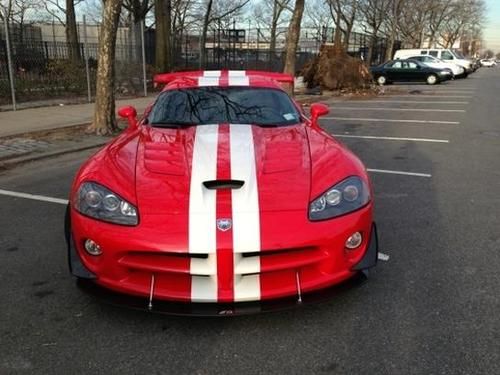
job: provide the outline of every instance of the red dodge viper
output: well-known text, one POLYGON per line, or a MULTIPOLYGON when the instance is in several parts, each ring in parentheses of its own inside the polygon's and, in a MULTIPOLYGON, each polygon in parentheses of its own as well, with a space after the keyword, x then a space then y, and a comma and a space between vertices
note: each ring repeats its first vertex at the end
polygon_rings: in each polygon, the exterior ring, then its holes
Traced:
POLYGON ((373 205, 371 185, 364 166, 356 156, 319 127, 318 118, 329 113, 324 104, 312 104, 309 119, 297 103, 287 95, 282 85, 293 85, 293 77, 285 74, 253 71, 195 71, 156 75, 155 82, 166 87, 139 120, 133 107, 120 108, 118 114, 128 120, 128 129, 83 164, 73 182, 66 218, 66 233, 70 270, 87 289, 112 301, 127 301, 133 306, 174 313, 225 315, 258 311, 288 303, 298 304, 307 301, 308 297, 328 290, 376 264, 378 248, 376 229, 372 216, 373 205))

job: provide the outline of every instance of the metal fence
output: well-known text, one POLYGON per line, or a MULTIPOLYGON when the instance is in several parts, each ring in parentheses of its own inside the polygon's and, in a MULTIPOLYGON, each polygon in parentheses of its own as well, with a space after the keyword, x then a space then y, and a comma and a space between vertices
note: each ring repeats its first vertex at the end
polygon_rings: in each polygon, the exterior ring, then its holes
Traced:
MULTIPOLYGON (((0 106, 11 104, 38 101, 92 101, 94 96, 97 65, 99 25, 79 24, 79 61, 70 60, 70 46, 65 40, 64 28, 60 25, 40 23, 26 26, 26 30, 10 25, 1 24, 0 43, 0 106)), ((209 29, 205 45, 206 60, 202 67, 200 63, 201 54, 200 35, 195 32, 185 32, 173 36, 172 70, 199 69, 247 69, 281 71, 284 65, 286 28, 275 30, 275 50, 271 51, 271 30, 251 28, 246 29, 224 28, 217 25, 209 29)), ((151 88, 155 57, 155 30, 141 28, 138 39, 131 28, 119 27, 116 49, 116 91, 118 96, 136 95, 146 95, 151 88)), ((303 28, 298 46, 296 67, 299 72, 304 64, 315 56, 324 42, 333 40, 334 29, 324 27, 320 29, 303 28)), ((367 60, 369 36, 353 32, 346 48, 349 54, 367 60)), ((385 61, 385 39, 377 39, 373 51, 371 64, 385 61)))

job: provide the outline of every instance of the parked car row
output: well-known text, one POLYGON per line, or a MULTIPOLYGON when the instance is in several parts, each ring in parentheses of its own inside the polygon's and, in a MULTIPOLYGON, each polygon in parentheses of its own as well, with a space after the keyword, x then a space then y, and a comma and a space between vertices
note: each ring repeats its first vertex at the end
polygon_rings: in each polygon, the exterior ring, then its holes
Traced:
POLYGON ((481 59, 480 61, 480 65, 483 67, 493 67, 497 65, 497 62, 493 59, 481 59))
POLYGON ((403 49, 395 52, 394 59, 378 66, 372 67, 370 70, 375 81, 380 85, 389 84, 395 82, 424 82, 430 85, 437 84, 447 80, 458 78, 465 78, 477 69, 475 62, 464 57, 460 52, 449 49, 403 49))

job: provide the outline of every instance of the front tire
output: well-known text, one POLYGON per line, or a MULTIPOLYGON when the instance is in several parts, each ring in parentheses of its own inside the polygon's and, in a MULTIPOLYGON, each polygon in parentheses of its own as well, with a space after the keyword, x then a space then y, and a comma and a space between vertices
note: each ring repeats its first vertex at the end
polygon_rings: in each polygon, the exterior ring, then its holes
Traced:
POLYGON ((387 80, 385 76, 379 76, 377 79, 377 83, 381 86, 385 86, 383 85, 387 84, 387 80))
POLYGON ((427 75, 426 81, 428 85, 433 85, 437 83, 438 83, 438 79, 436 75, 432 74, 431 73, 428 77, 427 75))

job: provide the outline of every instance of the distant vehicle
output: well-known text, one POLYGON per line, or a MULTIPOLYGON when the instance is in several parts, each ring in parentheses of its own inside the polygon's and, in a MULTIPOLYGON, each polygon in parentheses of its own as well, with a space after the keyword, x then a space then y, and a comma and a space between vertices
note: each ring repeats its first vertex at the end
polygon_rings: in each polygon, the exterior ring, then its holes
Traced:
POLYGON ((494 60, 490 59, 482 59, 481 61, 480 59, 481 66, 486 67, 492 67, 497 65, 497 64, 494 60))
POLYGON ((459 51, 455 51, 450 49, 404 49, 396 51, 394 58, 398 59, 406 58, 411 56, 420 55, 429 55, 440 59, 444 61, 453 63, 463 67, 467 73, 473 72, 472 61, 465 58, 459 51))
POLYGON ((418 61, 426 65, 434 68, 443 69, 448 69, 452 72, 454 77, 467 77, 467 73, 463 67, 456 64, 444 61, 429 55, 416 55, 414 56, 407 57, 403 59, 410 59, 418 61))
POLYGON ((430 85, 437 84, 452 78, 452 72, 447 69, 439 69, 428 66, 416 60, 392 60, 378 66, 370 68, 372 74, 374 79, 379 85, 383 85, 394 82, 425 82, 430 85))

